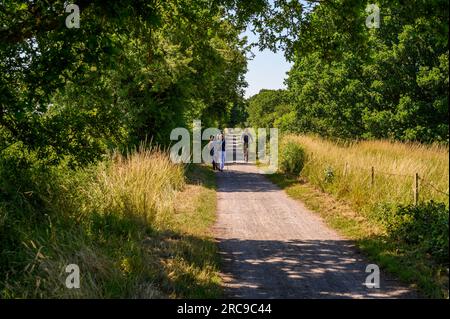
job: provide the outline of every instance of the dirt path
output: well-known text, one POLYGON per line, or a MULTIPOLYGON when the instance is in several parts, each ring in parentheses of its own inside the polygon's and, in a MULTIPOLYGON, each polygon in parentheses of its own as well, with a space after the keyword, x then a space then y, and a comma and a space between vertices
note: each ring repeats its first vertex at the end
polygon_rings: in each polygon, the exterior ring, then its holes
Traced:
POLYGON ((369 289, 363 285, 368 274, 364 271, 369 263, 355 250, 350 242, 343 239, 334 231, 327 227, 319 217, 309 211, 300 203, 288 197, 285 193, 259 173, 255 165, 236 164, 228 165, 225 171, 217 174, 218 180, 218 219, 215 230, 223 260, 223 277, 226 294, 233 298, 412 298, 416 295, 381 273, 381 289, 369 289))

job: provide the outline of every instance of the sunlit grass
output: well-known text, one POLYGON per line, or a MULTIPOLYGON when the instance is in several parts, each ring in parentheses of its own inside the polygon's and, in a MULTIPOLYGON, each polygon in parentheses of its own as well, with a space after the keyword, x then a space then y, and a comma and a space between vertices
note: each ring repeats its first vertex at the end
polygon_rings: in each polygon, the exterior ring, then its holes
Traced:
POLYGON ((30 204, 22 211, 23 205, 15 201, 9 202, 2 215, 2 238, 8 239, 0 252, 0 298, 159 298, 163 297, 204 298, 218 297, 221 293, 216 246, 209 231, 215 219, 215 186, 214 173, 204 167, 173 164, 166 153, 154 148, 150 149, 141 148, 126 155, 116 153, 100 164, 74 172, 63 169, 57 169, 45 178, 36 176, 36 185, 30 185, 39 204, 30 204), (80 267, 81 289, 68 289, 65 285, 65 266, 69 264, 76 264, 80 267))
POLYGON ((448 203, 448 197, 449 181, 449 165, 448 148, 440 146, 428 146, 420 144, 408 143, 409 144, 387 141, 369 141, 338 143, 311 136, 304 136, 290 135, 285 137, 286 140, 292 140, 302 145, 308 154, 308 159, 301 174, 308 181, 324 190, 349 201, 354 208, 365 212, 370 211, 378 202, 389 202, 406 204, 413 203, 414 197, 413 191, 415 173, 419 174, 419 200, 433 200, 448 203), (326 169, 333 171, 334 178, 330 181, 325 178, 326 169), (435 188, 444 192, 440 193, 427 184, 431 183, 435 188), (372 166, 374 170, 374 179, 372 185, 372 166))

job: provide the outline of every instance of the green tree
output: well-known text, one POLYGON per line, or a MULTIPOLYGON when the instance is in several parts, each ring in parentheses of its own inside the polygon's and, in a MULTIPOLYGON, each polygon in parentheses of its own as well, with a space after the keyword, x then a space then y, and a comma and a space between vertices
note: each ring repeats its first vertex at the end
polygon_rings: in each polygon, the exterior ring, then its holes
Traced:
POLYGON ((289 110, 288 99, 285 90, 269 90, 263 89, 257 94, 248 99, 248 104, 247 111, 249 115, 248 120, 249 124, 254 127, 274 127, 275 121, 289 110))
POLYGON ((240 30, 232 24, 218 4, 209 6, 207 1, 154 1, 80 1, 81 25, 80 29, 68 29, 65 25, 64 1, 44 1, 32 2, 8 1, 1 5, 0 18, 5 22, 0 31, 0 93, 0 151, 12 145, 34 152, 48 164, 68 158, 73 165, 80 165, 98 158, 110 147, 127 148, 145 139, 165 144, 172 128, 179 126, 188 126, 194 118, 201 118, 206 124, 224 125, 230 118, 233 107, 242 102, 244 80, 243 76, 246 70, 245 42, 239 38, 240 30))
POLYGON ((381 12, 381 24, 379 29, 367 29, 365 23, 367 1, 342 0, 331 2, 323 2, 313 8, 300 28, 299 40, 295 44, 294 64, 289 74, 288 91, 296 112, 296 130, 302 132, 314 132, 324 136, 350 138, 390 138, 400 140, 430 142, 448 142, 448 2, 437 0, 398 2, 378 1, 381 12))

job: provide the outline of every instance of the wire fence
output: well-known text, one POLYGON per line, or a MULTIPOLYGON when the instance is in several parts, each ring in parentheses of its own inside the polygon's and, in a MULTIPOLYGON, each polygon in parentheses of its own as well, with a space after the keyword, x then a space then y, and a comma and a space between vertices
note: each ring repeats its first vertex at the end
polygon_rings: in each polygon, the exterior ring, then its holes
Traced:
POLYGON ((368 171, 374 171, 378 174, 386 175, 391 176, 409 177, 413 177, 412 175, 408 174, 404 174, 389 172, 377 170, 374 166, 370 167, 370 168, 357 165, 353 165, 345 164, 345 167, 348 167, 348 171, 351 168, 355 168, 368 171))
POLYGON ((413 181, 413 187, 414 203, 417 205, 419 201, 419 195, 421 191, 425 186, 440 194, 446 196, 450 196, 448 190, 443 190, 436 186, 433 182, 426 179, 419 175, 419 173, 411 174, 405 174, 393 172, 383 171, 377 169, 373 166, 370 167, 345 163, 343 170, 343 175, 344 177, 350 174, 350 171, 356 169, 366 171, 370 173, 368 177, 372 186, 375 186, 375 181, 376 175, 395 176, 393 177, 411 178, 413 181))
POLYGON ((450 196, 448 191, 446 192, 439 189, 431 182, 429 182, 421 177, 419 177, 419 179, 422 183, 422 185, 428 186, 434 190, 435 191, 444 195, 449 196, 450 196))

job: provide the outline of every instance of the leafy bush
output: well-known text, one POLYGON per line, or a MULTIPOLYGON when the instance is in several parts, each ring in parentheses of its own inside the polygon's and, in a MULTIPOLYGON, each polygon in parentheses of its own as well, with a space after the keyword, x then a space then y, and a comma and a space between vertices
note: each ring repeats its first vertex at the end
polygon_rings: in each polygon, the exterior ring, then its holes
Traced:
POLYGON ((280 157, 280 169, 284 172, 290 174, 299 175, 303 168, 306 161, 306 154, 303 148, 298 144, 294 142, 289 141, 282 147, 280 157))
POLYGON ((377 215, 380 220, 385 226, 387 231, 394 239, 402 241, 409 245, 420 246, 424 248, 437 262, 448 264, 449 252, 449 209, 445 204, 431 201, 417 205, 382 205, 377 215))
POLYGON ((288 113, 284 113, 282 114, 274 120, 274 126, 278 128, 280 131, 287 132, 296 132, 297 126, 297 120, 296 113, 294 112, 290 112, 288 113))

